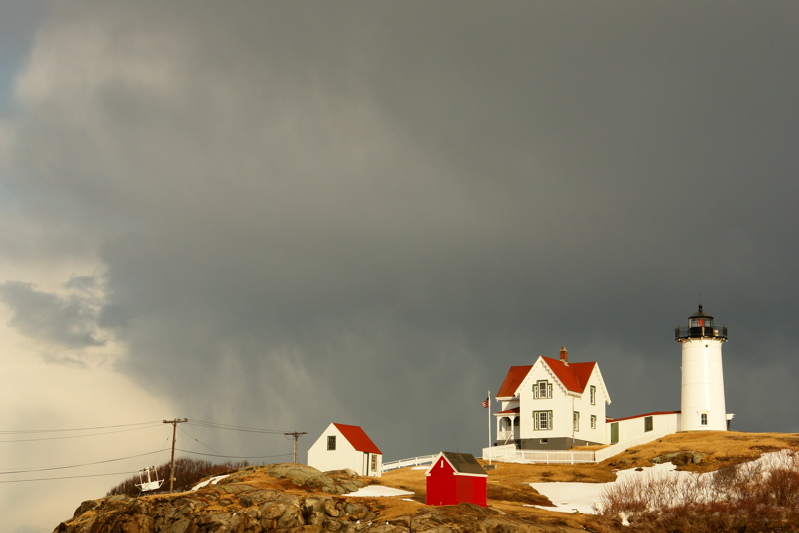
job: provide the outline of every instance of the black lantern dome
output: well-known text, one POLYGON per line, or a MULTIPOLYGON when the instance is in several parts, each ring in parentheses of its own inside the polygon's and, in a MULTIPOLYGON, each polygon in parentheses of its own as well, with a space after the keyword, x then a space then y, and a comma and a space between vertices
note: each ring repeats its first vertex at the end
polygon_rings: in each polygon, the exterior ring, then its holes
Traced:
POLYGON ((685 339, 692 338, 715 338, 723 341, 727 341, 727 330, 726 326, 715 326, 713 320, 713 316, 706 314, 703 310, 703 306, 700 304, 697 312, 690 316, 688 322, 688 326, 679 326, 675 328, 675 340, 679 342, 685 339))

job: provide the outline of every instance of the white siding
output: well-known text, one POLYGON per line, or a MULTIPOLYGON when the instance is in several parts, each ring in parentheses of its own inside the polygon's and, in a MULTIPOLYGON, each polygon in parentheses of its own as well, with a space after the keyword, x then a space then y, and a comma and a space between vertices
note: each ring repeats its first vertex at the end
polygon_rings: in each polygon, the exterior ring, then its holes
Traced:
POLYGON ((382 456, 378 454, 372 454, 359 451, 354 448, 334 424, 330 424, 308 451, 308 465, 323 471, 338 470, 348 468, 353 470, 360 475, 380 476, 382 468, 382 456), (336 436, 336 450, 327 449, 329 436, 336 436), (371 459, 373 455, 377 455, 377 467, 374 472, 371 468, 371 459))
POLYGON ((609 400, 607 396, 598 370, 598 366, 595 366, 589 379, 585 389, 580 398, 575 400, 575 411, 580 412, 580 424, 579 431, 575 432, 574 438, 582 440, 604 444, 608 443, 605 425, 606 413, 606 405, 609 400), (596 387, 595 403, 591 405, 591 387, 596 387), (591 416, 596 416, 596 426, 593 430, 591 426, 591 416))
POLYGON ((610 443, 612 427, 613 424, 617 424, 619 433, 619 444, 623 444, 632 441, 641 441, 641 438, 650 434, 660 436, 675 433, 679 430, 680 418, 680 413, 662 413, 656 414, 643 415, 616 421, 611 421, 606 424, 607 438, 607 442, 610 443), (652 418, 652 431, 645 431, 645 424, 648 417, 652 418))

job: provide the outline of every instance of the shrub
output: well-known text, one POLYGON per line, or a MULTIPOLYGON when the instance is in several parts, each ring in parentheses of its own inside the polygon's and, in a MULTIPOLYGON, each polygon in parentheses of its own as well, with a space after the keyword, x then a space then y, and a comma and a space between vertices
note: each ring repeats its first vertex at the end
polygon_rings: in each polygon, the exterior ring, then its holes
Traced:
POLYGON ((623 478, 607 488, 601 496, 599 512, 614 525, 630 525, 625 531, 636 532, 673 531, 697 533, 733 531, 741 533, 795 531, 799 525, 799 454, 786 452, 763 457, 759 460, 724 468, 712 473, 700 474, 681 472, 670 472, 668 476, 623 478))
MULTIPOLYGON (((174 490, 179 491, 187 490, 205 477, 223 474, 235 469, 250 466, 247 461, 219 463, 213 463, 209 461, 182 457, 175 459, 174 490)), ((110 490, 106 496, 121 494, 132 496, 138 496, 142 491, 135 485, 139 482, 139 476, 135 475, 110 490)), ((159 478, 165 480, 160 490, 152 492, 166 492, 169 487, 169 479, 170 463, 164 463, 156 468, 159 478)))

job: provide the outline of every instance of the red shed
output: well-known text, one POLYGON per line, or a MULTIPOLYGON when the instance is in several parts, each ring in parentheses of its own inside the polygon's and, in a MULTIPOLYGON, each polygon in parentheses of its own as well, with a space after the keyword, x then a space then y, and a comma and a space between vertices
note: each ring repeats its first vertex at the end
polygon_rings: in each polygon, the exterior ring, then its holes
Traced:
POLYGON ((426 505, 456 505, 460 503, 470 503, 486 507, 487 503, 487 473, 471 454, 448 452, 441 452, 426 473, 426 505))

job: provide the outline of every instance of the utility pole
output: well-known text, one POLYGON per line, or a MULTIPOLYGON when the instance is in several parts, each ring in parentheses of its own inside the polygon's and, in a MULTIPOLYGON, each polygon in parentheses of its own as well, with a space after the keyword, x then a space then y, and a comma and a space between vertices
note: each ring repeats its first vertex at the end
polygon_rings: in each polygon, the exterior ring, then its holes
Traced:
POLYGON ((299 432, 295 431, 290 433, 283 433, 287 436, 292 436, 294 439, 293 458, 293 462, 296 463, 298 462, 298 440, 301 435, 307 434, 307 432, 299 432))
POLYGON ((176 428, 178 423, 188 422, 188 419, 185 418, 183 419, 163 420, 163 423, 173 425, 173 431, 170 469, 169 482, 169 493, 173 493, 173 486, 175 479, 174 473, 175 467, 175 455, 176 433, 176 428))

